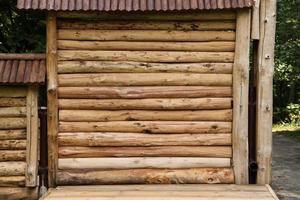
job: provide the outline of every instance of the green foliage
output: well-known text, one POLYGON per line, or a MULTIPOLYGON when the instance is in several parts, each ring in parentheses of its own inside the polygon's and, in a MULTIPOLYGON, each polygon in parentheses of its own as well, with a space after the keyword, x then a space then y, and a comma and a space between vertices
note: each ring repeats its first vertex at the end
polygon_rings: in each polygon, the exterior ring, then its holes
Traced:
POLYGON ((300 91, 299 92, 300 82, 300 74, 299 76, 300 68, 300 18, 300 0, 278 0, 277 7, 277 30, 276 34, 275 59, 274 88, 274 121, 277 122, 283 121, 287 122, 291 122, 295 120, 295 116, 293 114, 299 107, 291 105, 299 105, 300 91))
POLYGON ((8 53, 19 53, 32 52, 39 53, 45 51, 45 14, 40 12, 24 11, 16 8, 17 0, 0 0, 0 52, 8 53))

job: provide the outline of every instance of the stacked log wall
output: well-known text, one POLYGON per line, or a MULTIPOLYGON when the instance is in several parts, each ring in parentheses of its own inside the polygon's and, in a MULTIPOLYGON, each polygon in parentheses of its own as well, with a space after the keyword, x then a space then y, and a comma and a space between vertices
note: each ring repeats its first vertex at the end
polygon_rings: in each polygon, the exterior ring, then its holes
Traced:
POLYGON ((57 18, 57 49, 58 111, 59 123, 57 139, 58 143, 58 162, 56 180, 57 185, 92 184, 117 184, 174 183, 235 183, 232 162, 232 103, 233 67, 235 52, 235 39, 236 17, 235 12, 229 12, 227 19, 217 13, 214 19, 191 18, 179 21, 180 18, 147 20, 147 16, 133 20, 124 18, 121 22, 117 19, 77 19, 57 18))

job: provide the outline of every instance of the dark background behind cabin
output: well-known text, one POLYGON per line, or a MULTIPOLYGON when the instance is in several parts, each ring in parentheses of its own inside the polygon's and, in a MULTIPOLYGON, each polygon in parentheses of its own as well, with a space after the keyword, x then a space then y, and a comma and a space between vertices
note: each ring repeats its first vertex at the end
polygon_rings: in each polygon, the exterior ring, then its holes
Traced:
MULTIPOLYGON (((300 89, 300 74, 299 76, 300 67, 300 0, 277 0, 277 25, 275 71, 274 80, 274 123, 291 123, 299 125, 300 121, 300 89)), ((24 53, 28 52, 41 53, 45 52, 45 41, 46 37, 45 24, 45 13, 41 12, 31 12, 19 10, 16 7, 16 0, 0 0, 0 52, 5 53, 24 53)))

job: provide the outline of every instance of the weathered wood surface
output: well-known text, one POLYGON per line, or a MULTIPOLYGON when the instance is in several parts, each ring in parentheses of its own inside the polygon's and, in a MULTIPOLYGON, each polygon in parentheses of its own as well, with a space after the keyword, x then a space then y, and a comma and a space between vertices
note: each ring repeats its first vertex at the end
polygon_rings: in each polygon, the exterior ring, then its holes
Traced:
POLYGON ((8 118, 4 117, 6 118, 1 118, 0 121, 0 129, 21 129, 26 128, 26 126, 27 122, 25 117, 21 118, 22 117, 6 117, 8 118))
POLYGON ((248 104, 249 82, 249 56, 250 48, 250 21, 251 19, 250 10, 238 10, 237 17, 237 30, 235 59, 233 71, 233 127, 232 131, 233 147, 233 162, 235 177, 235 184, 248 184, 248 169, 248 125, 248 104))
POLYGON ((58 60, 62 61, 66 60, 75 61, 77 60, 82 61, 88 60, 93 61, 124 61, 147 62, 151 62, 168 63, 172 62, 177 63, 184 63, 207 62, 211 62, 230 63, 234 61, 234 52, 197 52, 175 51, 167 51, 169 52, 163 51, 102 51, 80 50, 58 50, 58 60))
POLYGON ((3 98, 21 97, 26 97, 27 93, 27 91, 26 87, 18 86, 1 86, 0 89, 0 96, 1 98, 5 97, 3 98))
MULTIPOLYGON (((224 86, 228 86, 232 85, 232 74, 204 74, 182 73, 138 73, 125 73, 121 74, 111 73, 97 73, 95 74, 62 74, 58 75, 59 86, 64 87, 69 86, 73 87, 77 86, 81 87, 94 86, 163 86, 224 86)), ((1 115, 1 109, 0 112, 1 115)))
POLYGON ((170 134, 171 133, 207 133, 211 134, 226 133, 231 133, 232 127, 231 122, 207 122, 199 121, 195 122, 177 121, 114 121, 110 122, 59 122, 59 131, 62 132, 122 132, 153 133, 158 133, 156 134, 166 133, 170 134))
POLYGON ((236 29, 234 20, 214 21, 155 21, 136 21, 138 20, 132 21, 109 21, 109 20, 93 22, 94 21, 66 20, 58 20, 58 28, 63 29, 88 29, 111 30, 176 30, 193 31, 202 30, 200 31, 232 30, 236 29))
POLYGON ((11 200, 17 200, 24 199, 33 200, 38 199, 38 188, 34 188, 18 187, 0 187, 0 199, 11 200))
POLYGON ((24 129, 18 129, 12 130, 13 129, 9 130, 0 130, 0 140, 7 140, 22 139, 26 139, 26 130, 24 129))
POLYGON ((0 107, 0 118, 3 117, 25 117, 26 115, 26 107, 0 107))
POLYGON ((209 145, 222 146, 231 145, 231 134, 158 134, 136 133, 111 133, 91 132, 87 133, 83 132, 75 132, 73 133, 59 133, 58 137, 58 141, 60 146, 84 146, 88 147, 99 146, 116 146, 114 147, 131 146, 180 146, 184 145, 189 146, 196 146, 209 145))
POLYGON ((0 162, 7 161, 26 161, 26 151, 24 150, 0 150, 0 162))
POLYGON ((26 163, 27 162, 20 162, 13 161, 9 162, 0 162, 0 176, 20 176, 25 175, 26 163))
POLYGON ((256 131, 256 158, 259 166, 257 176, 257 184, 271 184, 272 143, 272 122, 273 92, 272 88, 273 84, 274 62, 274 47, 275 39, 276 17, 276 0, 261 0, 260 19, 260 38, 258 52, 258 60, 257 83, 257 113, 256 118, 257 122, 256 131))
POLYGON ((180 31, 158 30, 95 30, 91 29, 87 30, 76 29, 72 30, 66 29, 58 29, 58 39, 71 40, 85 40, 114 41, 174 41, 180 41, 184 42, 193 41, 235 41, 235 32, 223 31, 180 31))
POLYGON ((207 111, 209 110, 195 111, 186 110, 184 111, 156 111, 134 110, 122 110, 116 111, 98 110, 100 111, 92 110, 59 110, 59 120, 62 121, 73 122, 71 121, 78 122, 91 122, 104 121, 102 122, 109 121, 232 121, 232 110, 215 110, 207 111))
POLYGON ((232 74, 233 63, 171 63, 173 64, 167 63, 152 63, 132 62, 124 61, 120 62, 116 61, 58 61, 58 73, 64 74, 65 73, 144 73, 148 72, 149 73, 158 72, 163 73, 161 72, 176 73, 201 73, 232 74))
POLYGON ((128 42, 124 41, 100 41, 102 42, 96 41, 85 41, 63 40, 58 40, 58 49, 65 50, 128 50, 132 51, 133 50, 138 51, 136 50, 167 51, 188 51, 211 52, 233 52, 235 48, 235 43, 233 42, 219 41, 221 42, 150 42, 144 41, 138 42, 132 41, 128 42))
POLYGON ((14 53, 0 53, 0 59, 9 60, 40 60, 45 59, 45 55, 44 54, 28 53, 24 54, 14 53))
MULTIPOLYGON (((92 169, 90 170, 104 169, 108 170, 115 169, 135 169, 144 168, 179 169, 184 168, 221 167, 230 167, 230 158, 218 158, 186 157, 159 157, 155 158, 151 157, 133 157, 131 158, 64 158, 58 160, 58 168, 62 170, 69 170, 92 169)), ((1 171, 1 165, 0 168, 1 171)))
POLYGON ((84 171, 86 172, 68 170, 58 171, 57 176, 57 183, 60 185, 71 185, 69 184, 83 185, 90 184, 88 185, 99 184, 146 184, 159 184, 182 183, 188 184, 205 183, 233 183, 234 179, 233 170, 229 168, 195 168, 191 169, 177 169, 173 170, 169 169, 139 169, 99 171, 84 171))
POLYGON ((0 150, 25 150, 27 145, 26 142, 26 140, 0 140, 0 150))
POLYGON ((16 187, 16 186, 20 187, 24 187, 25 185, 25 176, 7 176, 3 177, 4 176, 0 177, 0 187, 16 187))
POLYGON ((120 98, 131 99, 157 98, 187 98, 210 97, 232 97, 232 87, 219 87, 215 86, 211 87, 205 86, 159 86, 153 87, 148 87, 58 87, 58 94, 59 98, 89 98, 112 99, 116 99, 120 98))
POLYGON ((5 97, 1 97, 0 100, 0 107, 19 107, 26 106, 26 99, 24 98, 15 98, 5 97))
POLYGON ((230 158, 232 155, 232 150, 230 146, 161 146, 157 147, 153 146, 154 147, 59 147, 59 158, 81 158, 88 157, 86 158, 101 157, 143 157, 147 156, 152 157, 173 157, 177 156, 182 157, 209 157, 230 158))

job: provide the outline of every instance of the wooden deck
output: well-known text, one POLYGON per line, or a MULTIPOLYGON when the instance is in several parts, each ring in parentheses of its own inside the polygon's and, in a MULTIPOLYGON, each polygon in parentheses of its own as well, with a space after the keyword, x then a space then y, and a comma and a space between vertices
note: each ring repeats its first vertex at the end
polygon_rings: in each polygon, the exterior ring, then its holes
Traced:
POLYGON ((211 199, 216 200, 278 200, 278 199, 272 189, 268 185, 264 186, 252 185, 114 185, 94 186, 88 185, 90 186, 61 186, 54 189, 50 189, 46 195, 41 200, 207 200, 211 199))

